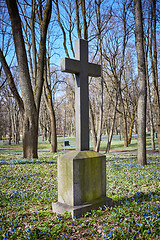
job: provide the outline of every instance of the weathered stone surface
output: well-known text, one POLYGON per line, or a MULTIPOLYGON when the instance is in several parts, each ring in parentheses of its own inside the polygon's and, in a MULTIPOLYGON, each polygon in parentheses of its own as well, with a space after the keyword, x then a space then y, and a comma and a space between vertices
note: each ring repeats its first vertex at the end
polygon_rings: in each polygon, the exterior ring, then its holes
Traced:
POLYGON ((106 180, 105 176, 106 166, 106 160, 105 156, 93 151, 73 151, 67 153, 58 160, 58 200, 59 202, 68 204, 73 206, 77 206, 83 203, 92 201, 94 199, 100 198, 106 195, 106 180))
POLYGON ((71 213, 72 217, 80 217, 86 213, 91 211, 91 210, 95 209, 95 210, 100 208, 101 207, 102 209, 109 206, 113 206, 113 203, 112 199, 107 197, 102 197, 104 198, 96 199, 96 200, 89 203, 85 203, 81 205, 77 206, 74 206, 68 205, 64 203, 56 202, 58 203, 52 203, 52 209, 54 213, 59 214, 64 214, 66 211, 71 213))
POLYGON ((52 205, 53 211, 59 213, 63 213, 67 211, 71 212, 72 216, 80 216, 85 212, 100 207, 104 205, 111 205, 112 200, 106 197, 106 157, 99 153, 92 151, 73 151, 69 152, 58 159, 58 203, 52 205))

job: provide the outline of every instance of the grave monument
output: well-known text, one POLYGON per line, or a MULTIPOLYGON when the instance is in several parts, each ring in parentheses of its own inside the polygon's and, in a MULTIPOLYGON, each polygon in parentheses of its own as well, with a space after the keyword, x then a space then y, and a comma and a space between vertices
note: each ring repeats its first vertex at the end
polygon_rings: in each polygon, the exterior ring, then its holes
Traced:
POLYGON ((52 203, 52 208, 53 212, 62 214, 66 211, 71 212, 72 216, 79 217, 85 213, 103 206, 106 205, 112 205, 112 200, 106 196, 106 157, 99 153, 93 151, 89 151, 89 103, 88 80, 88 76, 99 77, 101 76, 101 65, 90 63, 88 61, 88 41, 81 39, 77 39, 75 42, 75 59, 65 58, 61 59, 61 72, 74 73, 76 78, 75 85, 75 111, 76 133, 76 150, 67 153, 58 159, 58 203, 52 203))

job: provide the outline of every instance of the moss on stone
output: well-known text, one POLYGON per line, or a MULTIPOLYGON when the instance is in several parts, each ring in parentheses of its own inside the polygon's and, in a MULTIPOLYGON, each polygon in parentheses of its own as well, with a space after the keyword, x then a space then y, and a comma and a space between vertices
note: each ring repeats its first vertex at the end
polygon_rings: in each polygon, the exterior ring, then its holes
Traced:
POLYGON ((97 199, 105 196, 106 187, 105 182, 105 156, 96 152, 92 151, 72 151, 64 155, 59 159, 58 166, 58 197, 58 201, 74 206, 76 205, 80 205, 86 202, 91 202, 97 199))

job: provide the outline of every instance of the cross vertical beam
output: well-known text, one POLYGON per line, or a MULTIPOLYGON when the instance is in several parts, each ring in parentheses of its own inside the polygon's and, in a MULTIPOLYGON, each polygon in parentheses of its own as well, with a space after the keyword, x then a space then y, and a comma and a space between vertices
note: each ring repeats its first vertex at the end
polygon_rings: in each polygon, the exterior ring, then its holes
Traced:
POLYGON ((87 69, 88 61, 88 41, 80 39, 76 39, 78 40, 75 40, 75 58, 80 61, 80 70, 79 74, 76 74, 75 89, 75 110, 76 130, 76 150, 82 151, 83 150, 89 150, 89 102, 88 81, 88 73, 87 69))
POLYGON ((76 78, 75 85, 75 112, 76 134, 76 150, 81 151, 85 150, 89 150, 89 99, 88 80, 88 76, 99 77, 101 76, 101 66, 97 64, 89 63, 88 60, 88 41, 83 39, 76 39, 75 42, 75 59, 73 59, 65 58, 61 59, 61 71, 64 72, 70 73, 74 73, 76 78))

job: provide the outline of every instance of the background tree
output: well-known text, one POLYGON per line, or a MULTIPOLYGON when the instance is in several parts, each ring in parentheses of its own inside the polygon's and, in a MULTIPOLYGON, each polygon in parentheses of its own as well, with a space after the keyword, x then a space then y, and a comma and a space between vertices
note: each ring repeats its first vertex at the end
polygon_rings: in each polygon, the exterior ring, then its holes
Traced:
POLYGON ((142 8, 141 1, 137 0, 134 0, 135 23, 135 40, 137 53, 138 71, 139 92, 138 101, 138 160, 139 164, 144 165, 148 164, 147 163, 146 156, 146 105, 147 95, 146 74, 145 62, 144 45, 143 25, 142 16, 142 8))
MULTIPOLYGON (((149 48, 151 65, 152 79, 153 84, 154 88, 155 96, 156 100, 157 112, 157 121, 156 126, 157 124, 158 145, 159 152, 160 154, 160 103, 159 90, 158 75, 158 71, 157 52, 157 42, 156 38, 157 32, 156 33, 157 19, 157 5, 156 0, 151 0, 150 3, 151 14, 150 27, 150 46, 149 48)), ((152 115, 150 115, 151 119, 152 121, 152 115)), ((152 114, 151 111, 150 114, 152 114)), ((151 108, 151 105, 150 106, 151 108)))
MULTIPOLYGON (((115 9, 115 13, 110 22, 111 26, 109 31, 108 32, 105 36, 105 45, 103 53, 104 57, 106 61, 104 62, 106 63, 105 70, 108 76, 111 80, 113 89, 115 89, 114 106, 113 114, 112 118, 112 122, 108 139, 106 150, 106 152, 109 152, 115 125, 116 121, 116 116, 118 109, 118 105, 121 105, 121 113, 123 117, 123 121, 124 127, 123 125, 124 135, 124 146, 127 147, 128 145, 127 116, 126 111, 124 104, 122 88, 122 83, 123 79, 125 79, 124 69, 125 61, 125 53, 128 40, 132 26, 130 26, 130 22, 128 21, 130 14, 131 1, 123 1, 123 3, 119 3, 120 13, 119 11, 118 15, 115 9), (119 29, 119 31, 116 30, 119 29)), ((108 82, 106 82, 105 84, 107 89, 108 82)))
POLYGON ((45 44, 46 46, 46 38, 48 26, 50 21, 52 5, 52 0, 47 0, 45 8, 44 9, 42 5, 42 1, 39 1, 37 6, 39 10, 40 15, 40 38, 38 56, 38 60, 36 78, 35 86, 32 87, 31 78, 29 70, 27 56, 23 34, 21 21, 16 1, 6 0, 8 11, 10 16, 12 31, 14 42, 17 59, 19 71, 19 75, 21 88, 22 98, 19 94, 14 83, 12 74, 1 50, 0 59, 4 70, 12 86, 11 90, 14 96, 18 102, 20 108, 23 113, 23 158, 37 158, 38 156, 37 152, 38 138, 38 122, 40 103, 41 97, 44 78, 43 79, 44 69, 44 57, 46 52, 45 44))
MULTIPOLYGON (((135 66, 135 61, 133 57, 134 55, 134 51, 131 50, 131 48, 127 51, 126 55, 125 66, 124 73, 125 71, 125 76, 123 84, 123 97, 126 110, 128 119, 128 144, 130 144, 131 143, 132 135, 135 123, 135 120, 137 115, 138 97, 138 79, 136 73, 134 72, 135 66)), ((132 47, 134 46, 132 45, 131 45, 132 47)))

